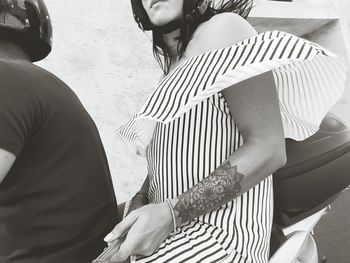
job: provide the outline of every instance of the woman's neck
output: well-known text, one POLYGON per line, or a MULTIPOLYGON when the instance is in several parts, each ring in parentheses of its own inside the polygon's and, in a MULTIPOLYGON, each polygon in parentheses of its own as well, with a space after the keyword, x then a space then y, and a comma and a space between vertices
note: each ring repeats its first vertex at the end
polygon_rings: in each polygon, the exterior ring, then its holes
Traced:
POLYGON ((164 34, 163 37, 164 42, 167 47, 167 48, 169 51, 171 56, 175 57, 178 56, 178 47, 179 41, 180 29, 177 29, 167 34, 164 34))

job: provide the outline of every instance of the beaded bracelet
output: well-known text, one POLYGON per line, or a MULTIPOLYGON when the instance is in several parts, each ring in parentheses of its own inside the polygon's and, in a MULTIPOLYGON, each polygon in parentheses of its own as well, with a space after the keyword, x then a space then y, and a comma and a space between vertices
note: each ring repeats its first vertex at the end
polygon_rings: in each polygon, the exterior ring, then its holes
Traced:
POLYGON ((176 220, 175 216, 174 209, 169 199, 166 200, 166 201, 168 205, 172 215, 173 225, 173 232, 172 237, 174 237, 175 233, 176 235, 177 229, 176 220))

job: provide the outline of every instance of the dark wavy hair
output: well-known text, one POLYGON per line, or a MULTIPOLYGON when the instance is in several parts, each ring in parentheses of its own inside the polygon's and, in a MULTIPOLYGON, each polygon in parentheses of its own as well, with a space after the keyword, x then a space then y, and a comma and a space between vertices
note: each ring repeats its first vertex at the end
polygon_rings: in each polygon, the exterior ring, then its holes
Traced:
MULTIPOLYGON (((177 54, 180 58, 184 53, 191 38, 194 32, 200 24, 208 20, 215 15, 226 12, 233 12, 246 19, 251 11, 253 3, 253 0, 222 0, 216 7, 210 6, 203 15, 194 16, 194 11, 203 0, 184 0, 184 5, 183 9, 184 15, 184 20, 178 21, 180 30, 179 40, 177 54)), ((140 28, 144 31, 152 31, 153 39, 153 53, 155 58, 165 74, 169 73, 171 64, 173 57, 164 42, 163 37, 164 32, 163 32, 162 28, 155 27, 151 22, 142 4, 142 0, 131 0, 132 9, 134 18, 140 28)))

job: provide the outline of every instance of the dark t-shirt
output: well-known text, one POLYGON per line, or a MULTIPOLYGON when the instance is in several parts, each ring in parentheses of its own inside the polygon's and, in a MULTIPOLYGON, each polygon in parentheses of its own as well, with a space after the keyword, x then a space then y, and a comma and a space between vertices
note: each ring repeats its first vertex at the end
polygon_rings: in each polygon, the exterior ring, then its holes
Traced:
POLYGON ((116 203, 110 174, 104 150, 95 124, 71 89, 56 77, 44 70, 29 63, 4 61, 0 60, 0 147, 16 155, 16 161, 0 186, 0 263, 88 263, 102 251, 104 246, 103 238, 115 225, 117 216, 116 203))

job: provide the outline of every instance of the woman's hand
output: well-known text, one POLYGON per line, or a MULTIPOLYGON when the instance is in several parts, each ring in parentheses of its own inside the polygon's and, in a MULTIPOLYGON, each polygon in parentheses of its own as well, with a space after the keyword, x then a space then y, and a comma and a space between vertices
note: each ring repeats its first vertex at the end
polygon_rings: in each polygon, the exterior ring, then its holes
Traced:
POLYGON ((161 203, 159 204, 149 204, 131 212, 122 222, 118 224, 110 234, 106 236, 105 241, 108 242, 112 242, 117 239, 121 238, 123 234, 127 232, 126 238, 122 243, 118 251, 117 250, 110 262, 122 262, 129 258, 132 255, 138 255, 147 256, 151 255, 159 248, 161 244, 169 235, 173 228, 172 215, 167 203, 161 203))

